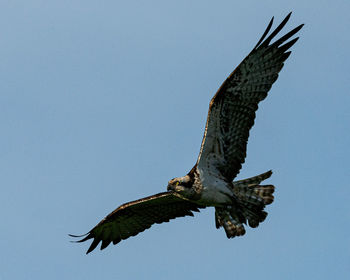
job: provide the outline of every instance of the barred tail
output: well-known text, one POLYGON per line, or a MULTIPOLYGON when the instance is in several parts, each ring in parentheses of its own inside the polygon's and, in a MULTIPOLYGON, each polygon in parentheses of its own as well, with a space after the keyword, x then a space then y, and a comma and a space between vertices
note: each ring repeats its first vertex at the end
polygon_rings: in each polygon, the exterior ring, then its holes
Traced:
POLYGON ((245 234, 244 224, 248 223, 250 227, 254 228, 258 226, 260 222, 264 221, 268 213, 264 211, 265 205, 271 204, 274 199, 273 195, 274 189, 274 185, 258 185, 264 180, 268 178, 272 175, 272 171, 267 172, 244 180, 233 182, 233 186, 236 202, 234 205, 225 207, 216 207, 215 218, 217 228, 224 227, 227 237, 231 238, 245 234))

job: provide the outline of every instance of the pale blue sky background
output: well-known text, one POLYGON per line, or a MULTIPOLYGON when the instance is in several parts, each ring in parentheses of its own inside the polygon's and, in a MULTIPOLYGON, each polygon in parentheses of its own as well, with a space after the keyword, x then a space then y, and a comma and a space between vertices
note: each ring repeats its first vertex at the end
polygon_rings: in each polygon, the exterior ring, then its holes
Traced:
POLYGON ((348 279, 350 274, 349 140, 350 100, 349 84, 350 4, 349 0, 319 1, 179 1, 2 1, 0 5, 0 201, 1 219, 0 242, 0 279, 302 279, 348 279), (290 12, 294 12, 285 32, 302 23, 307 24, 300 33, 301 38, 267 99, 261 104, 248 146, 248 156, 239 178, 250 176, 272 169, 274 173, 269 182, 277 186, 276 200, 268 209, 269 217, 258 229, 248 229, 244 237, 227 240, 224 231, 215 229, 213 209, 204 210, 194 218, 183 218, 151 229, 116 246, 84 255, 89 244, 72 244, 67 233, 80 234, 87 232, 103 217, 122 203, 165 190, 168 179, 185 174, 194 164, 198 154, 210 99, 223 81, 257 42, 272 16, 279 22, 290 12))

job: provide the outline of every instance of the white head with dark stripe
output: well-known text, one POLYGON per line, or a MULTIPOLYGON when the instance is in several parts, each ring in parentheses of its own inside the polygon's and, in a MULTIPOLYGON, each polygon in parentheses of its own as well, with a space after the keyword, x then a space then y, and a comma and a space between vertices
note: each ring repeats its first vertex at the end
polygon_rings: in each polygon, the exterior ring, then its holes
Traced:
POLYGON ((179 193, 183 195, 185 195, 189 193, 192 187, 193 183, 193 181, 189 175, 185 175, 185 176, 172 179, 168 182, 167 190, 169 191, 173 191, 179 193))

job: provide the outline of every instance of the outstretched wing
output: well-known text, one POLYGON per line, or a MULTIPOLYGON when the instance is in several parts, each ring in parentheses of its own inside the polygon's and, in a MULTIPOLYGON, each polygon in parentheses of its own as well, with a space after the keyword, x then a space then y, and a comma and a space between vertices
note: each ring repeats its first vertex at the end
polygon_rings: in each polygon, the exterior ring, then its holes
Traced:
POLYGON ((297 27, 277 40, 273 43, 270 42, 280 31, 285 25, 290 18, 291 12, 274 31, 265 39, 271 28, 273 21, 273 17, 258 43, 250 53, 224 82, 210 102, 209 111, 205 130, 200 152, 197 163, 198 168, 210 173, 213 169, 218 171, 231 182, 238 173, 245 160, 247 143, 249 135, 249 131, 254 124, 255 114, 258 108, 258 103, 265 98, 272 85, 277 80, 278 75, 290 53, 289 49, 298 39, 298 37, 285 43, 302 28, 303 24, 297 27))
MULTIPOLYGON (((193 216, 192 211, 199 212, 199 208, 203 208, 203 207, 191 202, 175 192, 164 192, 127 203, 120 206, 106 217, 88 233, 84 235, 86 237, 76 242, 83 242, 90 239, 94 239, 88 250, 87 254, 96 248, 100 241, 102 241, 101 250, 107 247, 112 242, 116 244, 123 240, 135 235, 151 227, 153 224, 167 222, 178 217, 193 216)), ((81 236, 69 235, 73 237, 83 237, 81 236)))

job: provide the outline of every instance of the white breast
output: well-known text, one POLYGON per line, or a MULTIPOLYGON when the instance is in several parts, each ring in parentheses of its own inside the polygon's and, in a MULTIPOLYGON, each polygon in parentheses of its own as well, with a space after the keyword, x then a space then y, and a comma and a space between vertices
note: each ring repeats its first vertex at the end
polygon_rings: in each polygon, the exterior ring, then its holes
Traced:
POLYGON ((218 177, 213 175, 214 172, 206 172, 198 168, 198 172, 200 177, 202 186, 203 188, 201 194, 201 198, 198 202, 203 204, 208 205, 216 206, 224 204, 232 204, 232 200, 231 198, 233 195, 233 191, 229 185, 222 179, 218 177))

